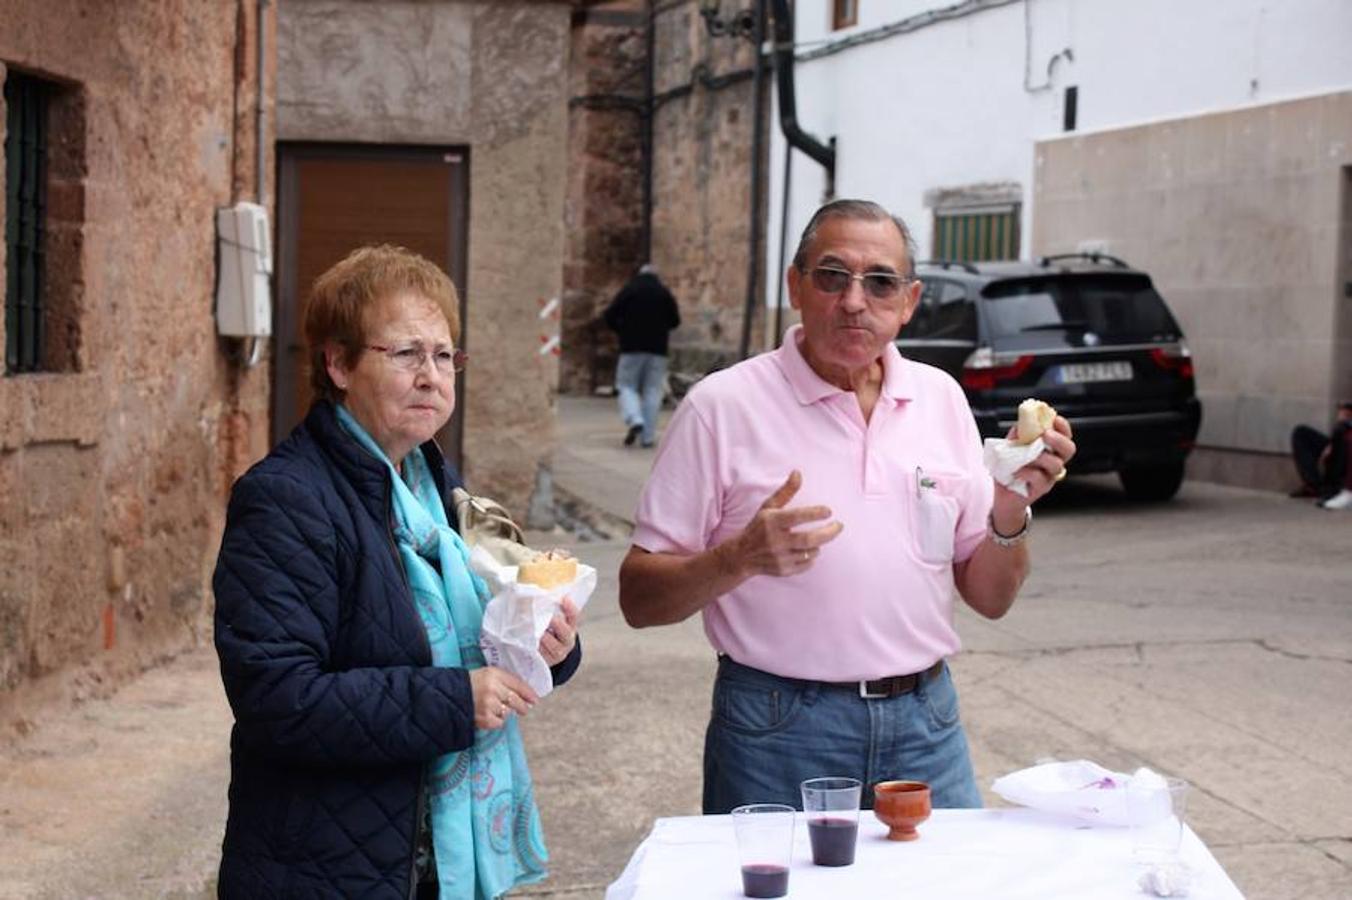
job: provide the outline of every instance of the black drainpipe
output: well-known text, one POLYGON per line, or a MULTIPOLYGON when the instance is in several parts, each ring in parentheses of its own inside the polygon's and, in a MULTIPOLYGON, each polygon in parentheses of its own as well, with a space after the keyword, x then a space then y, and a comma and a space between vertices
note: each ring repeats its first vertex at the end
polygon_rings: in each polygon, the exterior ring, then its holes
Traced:
POLYGON ((806 154, 825 168, 827 179, 827 197, 834 197, 835 191, 834 181, 836 156, 834 146, 826 146, 802 129, 797 122, 793 72, 794 60, 793 40, 794 36, 793 23, 787 0, 770 0, 774 17, 774 54, 779 100, 779 113, 781 128, 788 143, 806 154))
POLYGON ((764 66, 761 51, 764 40, 766 12, 766 0, 757 0, 755 25, 753 35, 755 54, 753 77, 754 108, 752 125, 753 133, 751 168, 751 192, 749 230, 747 288, 738 359, 746 359, 750 353, 750 337, 757 301, 762 188, 761 165, 763 137, 762 125, 765 114, 765 89, 762 74, 764 66))
POLYGON ((791 171, 793 148, 786 143, 784 155, 784 168, 782 189, 780 233, 779 238, 780 250, 778 267, 773 339, 775 349, 779 347, 782 341, 783 330, 782 319, 784 304, 784 295, 788 256, 787 239, 788 208, 790 199, 791 171))
POLYGON ((653 136, 655 65, 654 53, 655 43, 655 19, 654 0, 648 0, 647 7, 646 40, 646 59, 643 106, 640 117, 641 137, 642 197, 641 234, 641 263, 651 263, 653 188, 653 136))

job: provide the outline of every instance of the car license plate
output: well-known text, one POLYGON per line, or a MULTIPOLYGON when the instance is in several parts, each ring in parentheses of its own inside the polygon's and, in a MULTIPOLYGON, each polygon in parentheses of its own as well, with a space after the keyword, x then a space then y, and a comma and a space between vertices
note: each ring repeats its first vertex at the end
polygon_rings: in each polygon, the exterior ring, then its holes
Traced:
POLYGON ((1128 381, 1133 377, 1132 365, 1127 361, 1112 361, 1108 362, 1099 362, 1064 364, 1058 367, 1056 382, 1062 384, 1074 384, 1095 382, 1128 381))

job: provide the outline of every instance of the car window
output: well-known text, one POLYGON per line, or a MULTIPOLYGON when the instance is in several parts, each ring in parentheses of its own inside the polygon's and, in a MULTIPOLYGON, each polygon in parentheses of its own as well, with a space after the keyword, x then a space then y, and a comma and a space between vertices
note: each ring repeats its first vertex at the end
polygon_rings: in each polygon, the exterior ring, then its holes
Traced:
POLYGON ((1042 331, 1094 335, 1098 342, 1113 344, 1175 340, 1178 336, 1178 327, 1164 302, 1146 276, 1094 274, 1002 280, 989 283, 984 290, 988 323, 993 338, 1002 338, 1042 331))
POLYGON ((899 337, 904 339, 951 340, 976 341, 976 322, 975 309, 968 299, 965 287, 960 283, 937 279, 922 279, 922 292, 915 311, 910 321, 901 331, 899 337))
POLYGON ((931 337, 937 339, 963 340, 976 341, 976 322, 975 307, 969 300, 964 285, 952 282, 945 282, 933 315, 931 337))

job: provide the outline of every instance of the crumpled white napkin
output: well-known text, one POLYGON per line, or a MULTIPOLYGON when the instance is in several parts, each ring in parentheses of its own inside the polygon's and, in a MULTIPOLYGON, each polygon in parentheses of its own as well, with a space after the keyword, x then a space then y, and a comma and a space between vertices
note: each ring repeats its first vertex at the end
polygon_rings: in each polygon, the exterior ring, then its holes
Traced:
POLYGON ((1030 495, 1027 481, 1013 477, 1017 471, 1035 460, 1046 448, 1045 441, 1040 437, 1028 444, 1020 444, 1010 440, 1001 438, 989 438, 984 441, 983 452, 984 464, 994 479, 1001 484, 1024 497, 1030 495))
POLYGON ((1149 769, 1139 769, 1132 775, 1114 772, 1088 760, 1045 763, 1001 776, 992 783, 992 790, 1009 802, 1049 812, 1067 815, 1091 824, 1122 826, 1133 824, 1132 812, 1127 803, 1127 790, 1132 785, 1165 785, 1163 778, 1149 769))
POLYGON ((1158 897, 1188 897, 1193 879, 1193 872, 1188 865, 1178 860, 1168 864, 1157 864, 1149 867, 1138 876, 1138 886, 1144 891, 1158 897))
POLYGON ((517 567, 500 565, 482 546, 475 546, 470 557, 470 569, 485 580, 492 595, 484 611, 480 643, 487 664, 504 668, 526 681, 540 698, 552 692, 553 683, 548 664, 538 651, 539 642, 565 596, 571 598, 580 612, 596 588, 597 571, 579 561, 577 578, 570 584, 548 589, 516 582, 517 567))

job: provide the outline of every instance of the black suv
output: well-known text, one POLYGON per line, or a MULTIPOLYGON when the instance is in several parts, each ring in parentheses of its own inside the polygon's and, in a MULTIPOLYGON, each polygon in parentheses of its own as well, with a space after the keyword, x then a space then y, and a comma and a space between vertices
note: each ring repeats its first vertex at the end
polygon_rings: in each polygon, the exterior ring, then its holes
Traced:
POLYGON ((895 342, 905 357, 942 368, 963 384, 983 437, 1004 437, 1015 420, 1017 404, 1029 396, 1049 402, 1072 424, 1078 451, 1070 466, 1071 474, 1116 471, 1128 496, 1143 500, 1167 500, 1177 492, 1200 425, 1201 409, 1195 394, 1193 366, 1181 329, 1146 274, 1109 255, 1093 253, 1050 256, 1029 262, 967 263, 932 261, 916 266, 924 288, 915 313, 895 342))

